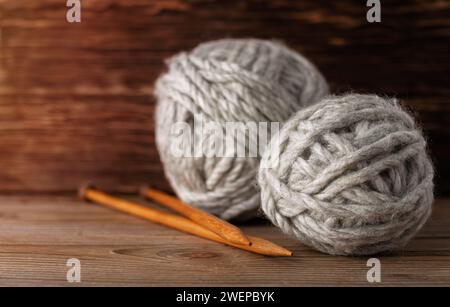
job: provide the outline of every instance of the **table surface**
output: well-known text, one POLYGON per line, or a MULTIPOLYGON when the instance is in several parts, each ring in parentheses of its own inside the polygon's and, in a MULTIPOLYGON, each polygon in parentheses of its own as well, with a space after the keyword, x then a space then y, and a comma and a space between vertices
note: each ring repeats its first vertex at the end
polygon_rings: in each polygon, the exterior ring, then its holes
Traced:
MULTIPOLYGON (((81 282, 75 285, 90 286, 251 286, 352 285, 373 286, 367 280, 367 257, 336 257, 317 252, 280 233, 276 228, 264 222, 255 222, 241 226, 246 233, 263 237, 273 241, 294 251, 295 255, 289 258, 272 258, 254 254, 192 236, 92 204, 81 202, 74 197, 62 196, 1 196, 0 201, 0 286, 73 286, 66 279, 68 259, 77 258, 81 263, 81 282)), ((423 230, 404 250, 393 255, 376 256, 381 260, 381 285, 450 285, 450 200, 437 200, 432 218, 423 230)))

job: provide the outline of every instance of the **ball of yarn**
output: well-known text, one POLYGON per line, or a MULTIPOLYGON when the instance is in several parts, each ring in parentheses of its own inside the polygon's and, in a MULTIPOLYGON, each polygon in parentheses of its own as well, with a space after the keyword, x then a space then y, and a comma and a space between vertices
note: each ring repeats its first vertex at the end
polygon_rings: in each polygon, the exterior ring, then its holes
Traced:
POLYGON ((385 99, 372 95, 348 95, 339 97, 330 97, 299 112, 285 124, 279 135, 273 138, 260 163, 272 166, 260 169, 259 176, 262 198, 262 209, 270 220, 285 232, 296 237, 302 242, 323 252, 338 255, 366 255, 402 248, 424 224, 430 215, 433 199, 433 168, 426 151, 426 142, 421 132, 415 125, 413 118, 398 105, 395 99, 385 99))
MULTIPOLYGON (((229 122, 284 122, 296 111, 319 100, 328 93, 328 85, 320 73, 307 59, 277 42, 252 39, 226 39, 202 44, 190 52, 183 52, 168 60, 168 71, 156 81, 155 94, 157 98, 156 119, 156 139, 160 157, 164 165, 165 173, 177 195, 184 201, 226 219, 251 217, 260 206, 260 197, 254 183, 257 173, 260 157, 204 157, 179 157, 170 151, 176 137, 171 129, 175 123, 184 122, 192 128, 193 147, 205 146, 198 138, 208 138, 200 133, 195 122, 196 116, 201 115, 200 119, 204 124, 212 122, 222 126, 229 122)), ((190 135, 185 142, 192 141, 190 135)))

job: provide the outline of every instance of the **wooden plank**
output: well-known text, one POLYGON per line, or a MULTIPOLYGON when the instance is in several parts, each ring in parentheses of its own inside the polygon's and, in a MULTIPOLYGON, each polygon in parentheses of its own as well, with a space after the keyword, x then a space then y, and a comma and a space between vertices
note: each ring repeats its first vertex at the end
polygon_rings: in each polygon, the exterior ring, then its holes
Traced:
MULTIPOLYGON (((311 285, 370 285, 366 279, 368 257, 336 257, 317 252, 282 234, 275 228, 264 222, 258 221, 241 226, 246 233, 261 236, 293 250, 296 256, 289 258, 271 258, 253 254, 191 236, 91 204, 87 204, 70 197, 11 197, 0 197, 0 286, 36 286, 53 285, 68 286, 66 261, 71 258, 78 258, 81 262, 82 285, 87 286, 290 286, 311 285)), ((402 251, 393 255, 378 256, 381 262, 382 285, 450 285, 450 200, 441 200, 436 202, 432 218, 420 234, 402 251)))
POLYGON ((203 41, 225 37, 256 37, 281 40, 310 58, 321 70, 330 82, 335 93, 350 91, 398 96, 416 113, 431 143, 430 149, 439 172, 436 185, 441 196, 450 194, 450 164, 449 160, 450 112, 449 95, 450 65, 448 40, 450 36, 450 0, 429 1, 387 2, 382 4, 382 23, 369 25, 365 18, 367 9, 364 2, 346 1, 254 1, 110 0, 84 1, 82 5, 82 23, 70 24, 65 21, 66 7, 60 0, 0 0, 0 170, 0 193, 36 192, 43 193, 74 192, 80 182, 91 181, 109 190, 127 192, 144 183, 155 182, 159 188, 170 190, 168 183, 163 180, 163 172, 154 144, 153 118, 154 100, 150 95, 154 81, 164 68, 163 60, 176 52, 189 49, 203 41))

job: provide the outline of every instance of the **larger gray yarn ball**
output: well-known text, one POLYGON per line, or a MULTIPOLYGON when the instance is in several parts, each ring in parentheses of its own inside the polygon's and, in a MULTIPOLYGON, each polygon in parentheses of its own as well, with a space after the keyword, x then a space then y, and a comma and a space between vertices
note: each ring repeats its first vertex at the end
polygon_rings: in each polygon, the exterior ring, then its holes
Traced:
MULTIPOLYGON (((204 122, 214 122, 224 126, 226 122, 284 122, 296 111, 319 100, 328 93, 327 83, 320 73, 307 59, 277 42, 252 39, 226 39, 202 44, 190 52, 183 52, 173 57, 167 63, 170 69, 156 81, 155 94, 157 98, 156 121, 156 141, 166 175, 175 191, 182 200, 227 219, 238 217, 245 218, 253 215, 259 207, 260 196, 253 183, 256 178, 260 157, 180 157, 171 153, 171 145, 176 141, 171 128, 176 123, 183 122, 192 127, 195 136, 202 138, 194 122, 194 115, 201 115, 204 122)), ((200 146, 198 141, 193 146, 200 146)))
POLYGON ((261 168, 259 175, 262 197, 262 208, 271 221, 285 232, 295 236, 304 243, 324 252, 339 255, 365 255, 402 248, 424 224, 430 215, 433 199, 433 168, 426 151, 426 143, 421 132, 415 125, 414 119, 393 100, 370 95, 349 95, 340 97, 332 97, 301 111, 286 123, 278 137, 274 137, 262 160, 273 168, 261 168), (276 161, 280 164, 269 164, 276 161))

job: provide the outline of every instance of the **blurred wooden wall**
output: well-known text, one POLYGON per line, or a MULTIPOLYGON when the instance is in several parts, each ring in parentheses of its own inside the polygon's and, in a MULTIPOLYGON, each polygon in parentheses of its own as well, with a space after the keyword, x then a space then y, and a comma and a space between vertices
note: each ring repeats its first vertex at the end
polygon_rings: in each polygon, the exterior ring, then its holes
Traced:
POLYGON ((382 1, 382 23, 370 25, 366 20, 366 1, 277 1, 82 0, 82 23, 76 24, 66 23, 66 0, 0 0, 0 193, 44 192, 51 193, 74 191, 80 182, 90 181, 113 190, 130 191, 137 185, 147 182, 169 190, 154 144, 152 83, 164 67, 163 60, 176 52, 191 48, 203 41, 226 37, 256 37, 282 40, 311 59, 326 76, 335 92, 354 91, 396 96, 404 99, 404 103, 416 111, 431 144, 431 150, 436 165, 439 196, 450 192, 450 44, 450 1, 382 1))

